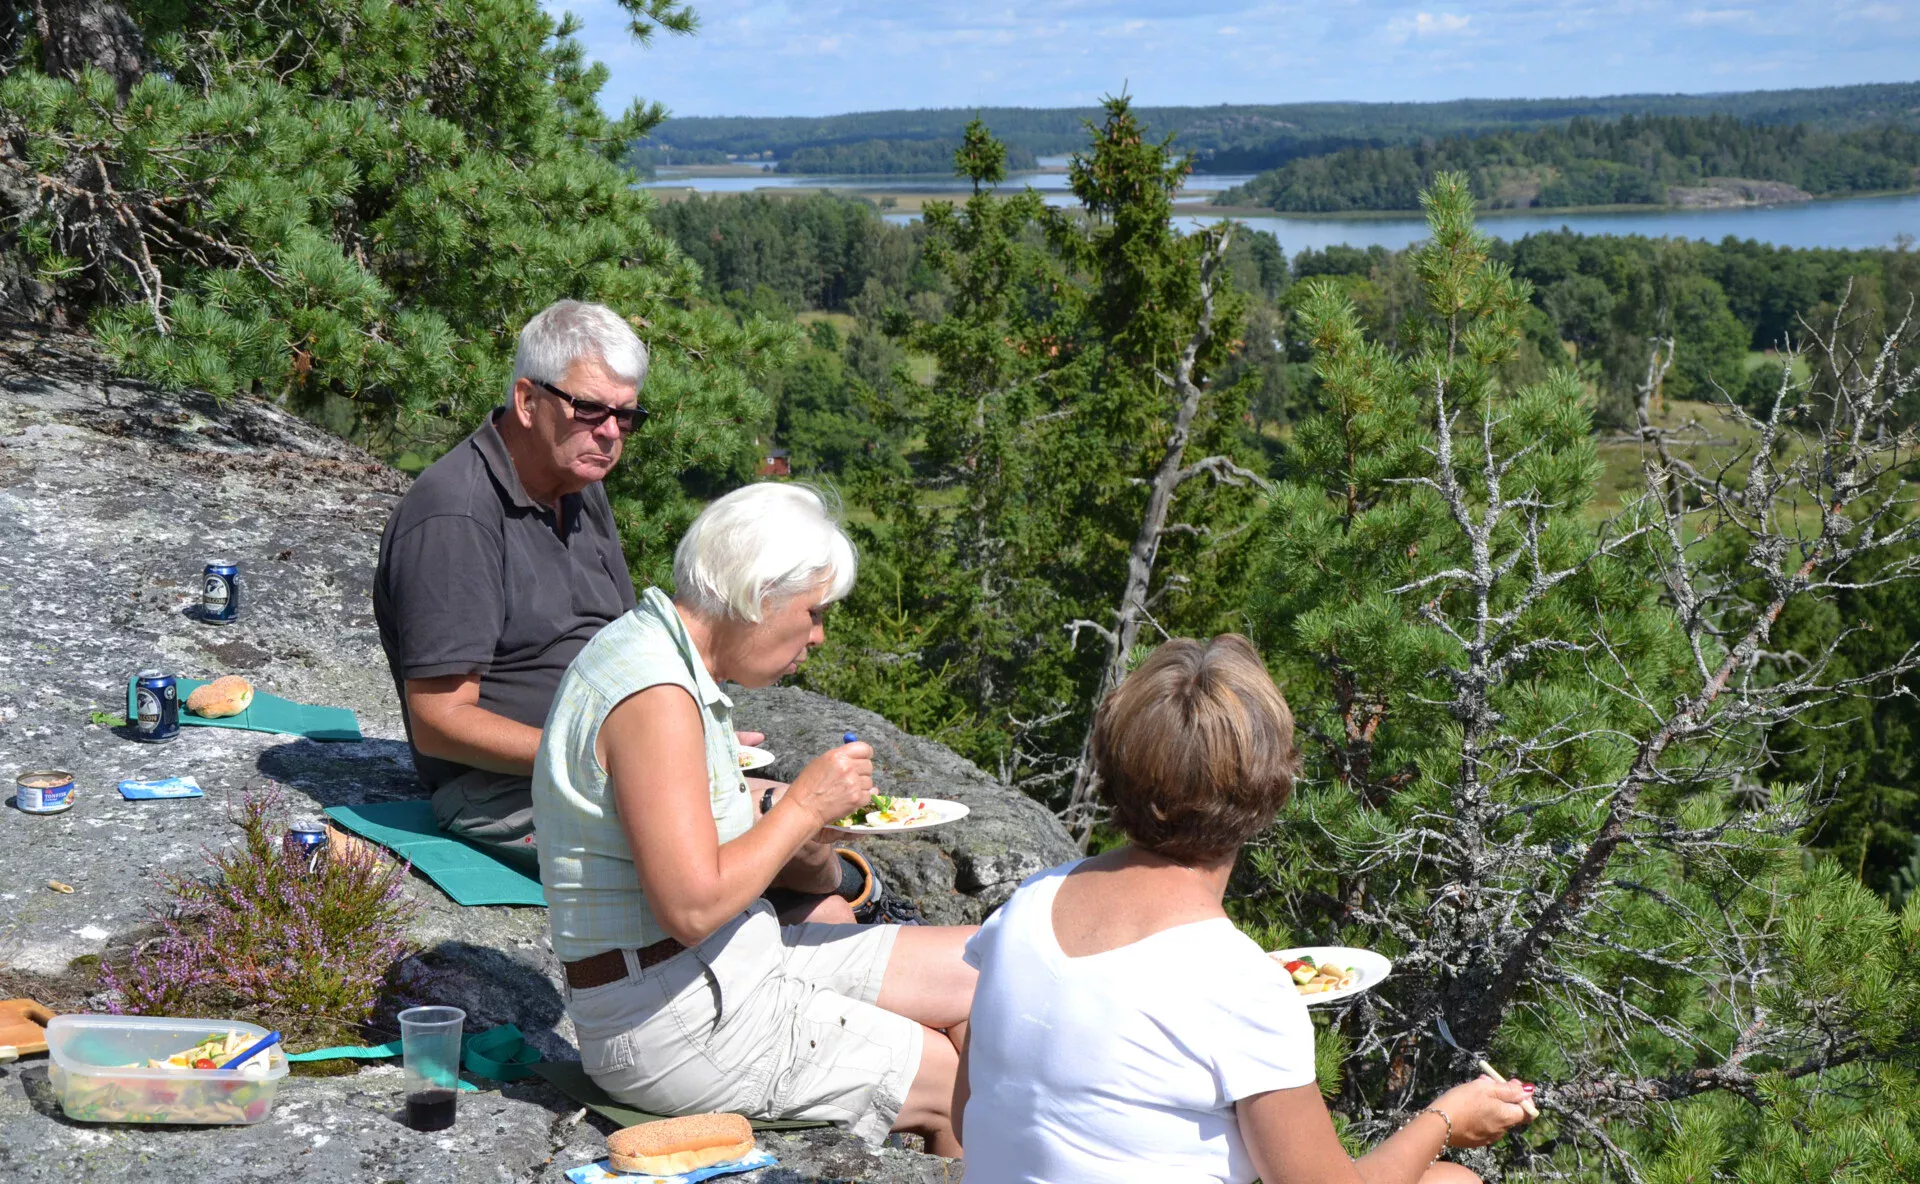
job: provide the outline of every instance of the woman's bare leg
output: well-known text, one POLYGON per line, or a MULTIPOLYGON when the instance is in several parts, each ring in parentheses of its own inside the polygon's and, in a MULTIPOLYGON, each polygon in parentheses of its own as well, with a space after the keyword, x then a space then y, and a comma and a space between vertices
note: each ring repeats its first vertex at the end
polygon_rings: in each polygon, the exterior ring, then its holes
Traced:
POLYGON ((1457 1164, 1443 1161, 1432 1164, 1421 1177, 1419 1184, 1482 1184, 1480 1177, 1469 1169, 1457 1164))
POLYGON ((970 1012, 977 972, 963 961, 962 950, 976 930, 976 926, 900 926, 876 1002, 879 1007, 914 1020, 930 1028, 946 1029, 967 1018, 970 1012))
POLYGON ((925 1028, 920 1064, 893 1129, 923 1136, 929 1153, 957 1159, 963 1152, 954 1132, 952 1111, 955 1080, 959 1065, 959 1054, 946 1033, 925 1028))
POLYGON ((842 924, 851 925, 858 924, 850 904, 843 897, 833 894, 801 896, 776 911, 776 915, 781 927, 807 923, 842 924))

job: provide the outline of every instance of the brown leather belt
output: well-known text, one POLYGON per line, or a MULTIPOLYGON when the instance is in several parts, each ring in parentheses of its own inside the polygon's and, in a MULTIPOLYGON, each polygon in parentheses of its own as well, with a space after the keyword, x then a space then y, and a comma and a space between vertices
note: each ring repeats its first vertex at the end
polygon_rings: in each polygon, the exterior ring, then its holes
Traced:
MULTIPOLYGON (((568 985, 575 990, 585 990, 617 982, 628 976, 623 950, 614 949, 583 959, 564 963, 563 968, 568 985)), ((667 960, 687 948, 673 938, 667 938, 636 951, 639 966, 644 970, 667 960)))

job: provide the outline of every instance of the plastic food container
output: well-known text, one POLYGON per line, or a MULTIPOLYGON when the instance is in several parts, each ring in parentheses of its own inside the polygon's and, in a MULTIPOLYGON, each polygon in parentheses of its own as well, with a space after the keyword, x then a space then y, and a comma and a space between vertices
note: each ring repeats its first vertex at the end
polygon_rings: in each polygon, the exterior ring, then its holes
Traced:
POLYGON ((269 1035, 268 1030, 238 1021, 114 1015, 60 1015, 47 1023, 46 1038, 50 1057, 49 1078, 67 1116, 81 1121, 193 1124, 251 1124, 266 1119, 288 1064, 279 1044, 271 1048, 267 1070, 174 1070, 125 1067, 181 1052, 206 1039, 236 1031, 251 1042, 269 1035))

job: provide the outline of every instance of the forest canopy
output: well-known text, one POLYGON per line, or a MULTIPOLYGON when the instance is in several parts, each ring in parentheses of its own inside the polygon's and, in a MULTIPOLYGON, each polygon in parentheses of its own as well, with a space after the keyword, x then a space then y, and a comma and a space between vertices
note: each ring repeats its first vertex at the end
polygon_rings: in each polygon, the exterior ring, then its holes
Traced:
MULTIPOLYGON (((960 146, 959 138, 925 140, 875 139, 855 143, 802 147, 778 163, 777 172, 814 175, 847 174, 950 174, 954 153, 960 146)), ((1012 169, 1030 169, 1036 167, 1036 158, 1029 149, 1009 147, 1006 165, 1012 169)))
POLYGON ((1450 137, 1411 145, 1357 148, 1295 160, 1218 196, 1219 205, 1261 205, 1290 213, 1416 209, 1421 191, 1441 172, 1465 173, 1480 208, 1690 204, 1707 196, 1686 191, 1734 179, 1773 182, 1794 188, 1774 198, 1911 189, 1920 163, 1920 131, 1895 125, 1836 132, 1805 124, 1758 124, 1726 116, 1627 116, 1611 122, 1578 116, 1563 127, 1450 137))
MULTIPOLYGON (((1194 154, 1198 168, 1208 171, 1255 171, 1346 148, 1416 143, 1428 138, 1558 126, 1578 117, 1610 121, 1627 115, 1724 116, 1763 125, 1802 123, 1837 132, 1897 123, 1912 129, 1920 120, 1920 82, 1703 95, 1633 95, 1544 99, 1461 100, 1435 103, 1367 103, 1345 102, 1134 108, 1144 130, 1154 138, 1177 135, 1180 150, 1194 154)), ((1012 152, 1058 156, 1087 146, 1088 122, 1100 118, 1100 108, 995 108, 867 111, 822 117, 678 116, 650 133, 647 146, 786 160, 800 150, 873 141, 957 140, 968 120, 979 115, 1012 152)))

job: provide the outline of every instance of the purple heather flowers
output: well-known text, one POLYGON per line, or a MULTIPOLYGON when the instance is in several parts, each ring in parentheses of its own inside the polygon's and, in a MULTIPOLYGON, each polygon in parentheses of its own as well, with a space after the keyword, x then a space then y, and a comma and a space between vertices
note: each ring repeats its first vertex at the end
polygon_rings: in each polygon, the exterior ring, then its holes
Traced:
POLYGON ((155 912, 163 933, 139 946, 123 972, 103 966, 102 984, 122 996, 121 1010, 134 1014, 213 1015, 251 1019, 284 1032, 290 1045, 359 1037, 397 964, 415 950, 405 935, 416 906, 402 897, 407 867, 387 860, 366 844, 334 849, 309 872, 304 858, 283 853, 284 796, 272 785, 263 794, 244 793, 235 820, 243 832, 239 842, 206 857, 214 875, 169 877, 170 906, 155 912))

